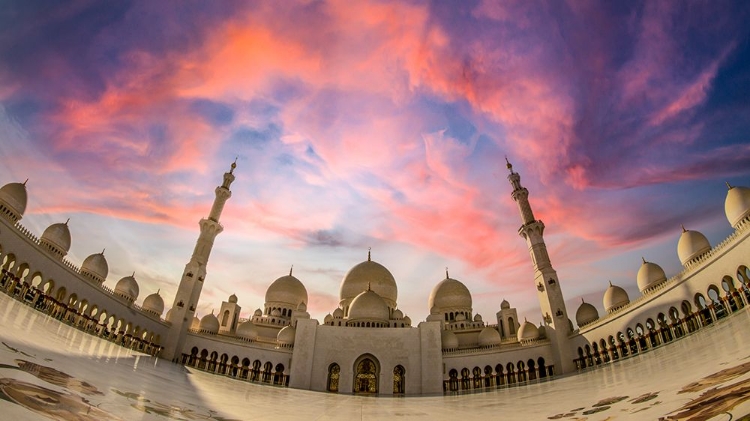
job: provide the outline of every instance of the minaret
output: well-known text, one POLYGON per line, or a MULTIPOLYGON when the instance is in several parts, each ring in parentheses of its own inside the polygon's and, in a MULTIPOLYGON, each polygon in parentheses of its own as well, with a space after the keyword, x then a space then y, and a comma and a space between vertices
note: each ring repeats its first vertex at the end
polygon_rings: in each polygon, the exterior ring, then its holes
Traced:
POLYGON ((569 372, 575 369, 569 343, 570 326, 568 316, 556 271, 552 266, 543 237, 545 225, 542 221, 535 218, 528 200, 528 190, 521 185, 519 174, 513 171, 512 165, 506 159, 507 167, 510 172, 508 179, 513 188, 511 196, 518 206, 522 221, 522 225, 519 229, 519 235, 526 240, 534 269, 534 281, 546 329, 546 335, 552 344, 557 374, 569 372))
POLYGON ((172 360, 180 356, 187 332, 192 322, 202 289, 206 273, 206 267, 216 236, 223 231, 223 227, 219 222, 222 211, 226 202, 231 196, 230 185, 235 179, 233 172, 236 167, 236 160, 231 166, 231 170, 223 175, 223 184, 215 189, 216 197, 208 217, 199 220, 200 234, 197 240, 191 259, 186 265, 167 321, 172 323, 160 356, 165 359, 172 360))

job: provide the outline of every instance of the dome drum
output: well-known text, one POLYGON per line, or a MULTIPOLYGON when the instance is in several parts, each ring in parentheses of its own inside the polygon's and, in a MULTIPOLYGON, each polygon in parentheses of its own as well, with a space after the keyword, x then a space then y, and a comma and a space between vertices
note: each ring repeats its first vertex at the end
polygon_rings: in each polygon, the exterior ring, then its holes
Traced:
POLYGON ((683 265, 687 265, 698 258, 711 250, 711 246, 707 239, 702 233, 695 231, 682 229, 683 231, 678 242, 678 255, 680 260, 683 265))
POLYGON ((618 286, 610 284, 609 288, 605 292, 603 299, 603 303, 605 310, 609 314, 629 304, 629 297, 626 291, 622 288, 618 286))
POLYGON ((81 275, 94 281, 101 284, 105 281, 108 274, 108 263, 102 252, 100 253, 93 254, 87 257, 82 264, 80 270, 81 275))
POLYGON ((139 288, 138 284, 133 275, 121 278, 116 285, 114 289, 114 294, 118 296, 122 297, 131 302, 135 301, 137 299, 139 292, 139 288))
POLYGON ((737 229, 742 221, 746 220, 750 214, 750 188, 737 186, 729 186, 725 200, 725 214, 731 226, 737 229))
POLYGON ((212 312, 211 314, 207 315, 200 319, 198 330, 200 333, 204 333, 214 335, 218 333, 220 327, 218 319, 212 312))
POLYGON ((27 203, 27 193, 25 183, 9 183, 0 188, 0 213, 9 220, 14 223, 21 220, 26 209, 27 203))
POLYGON ((39 242, 45 249, 56 257, 62 259, 69 251, 71 244, 71 237, 67 222, 65 223, 56 223, 47 227, 40 238, 39 242))
POLYGON ((591 303, 582 302, 578 309, 576 313, 576 323, 578 324, 579 328, 594 322, 599 319, 598 311, 591 303))
POLYGON ((645 293, 650 290, 663 283, 667 280, 664 270, 658 265, 654 263, 645 261, 645 258, 637 274, 637 284, 640 292, 645 293))

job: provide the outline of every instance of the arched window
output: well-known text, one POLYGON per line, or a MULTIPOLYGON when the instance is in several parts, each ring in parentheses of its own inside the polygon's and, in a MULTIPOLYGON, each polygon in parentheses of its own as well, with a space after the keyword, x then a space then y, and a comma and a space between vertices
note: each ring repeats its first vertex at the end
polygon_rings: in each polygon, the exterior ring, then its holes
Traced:
POLYGON ((397 365, 394 369, 393 374, 393 394, 405 394, 405 369, 401 365, 397 365))
POLYGON ((511 317, 508 318, 508 322, 509 334, 511 335, 515 335, 516 333, 516 328, 514 319, 511 317))
POLYGON ((339 389, 340 367, 337 363, 333 363, 328 367, 328 371, 327 392, 338 393, 339 389))
POLYGON ((228 322, 229 314, 229 310, 225 310, 222 316, 222 321, 221 325, 223 326, 227 326, 228 322))

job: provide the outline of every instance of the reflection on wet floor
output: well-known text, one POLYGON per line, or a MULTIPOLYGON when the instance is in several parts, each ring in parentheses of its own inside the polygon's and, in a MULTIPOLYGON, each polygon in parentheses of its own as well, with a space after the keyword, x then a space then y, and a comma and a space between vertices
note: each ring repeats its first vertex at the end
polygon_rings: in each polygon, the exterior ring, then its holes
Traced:
POLYGON ((744 333, 750 325, 750 312, 743 311, 695 334, 653 351, 582 373, 547 382, 460 396, 392 397, 364 397, 261 386, 184 368, 83 333, 35 311, 20 303, 0 294, 0 410, 4 419, 115 420, 308 420, 409 418, 414 419, 457 419, 473 417, 533 420, 643 420, 647 419, 712 420, 738 419, 750 412, 750 337, 744 333))

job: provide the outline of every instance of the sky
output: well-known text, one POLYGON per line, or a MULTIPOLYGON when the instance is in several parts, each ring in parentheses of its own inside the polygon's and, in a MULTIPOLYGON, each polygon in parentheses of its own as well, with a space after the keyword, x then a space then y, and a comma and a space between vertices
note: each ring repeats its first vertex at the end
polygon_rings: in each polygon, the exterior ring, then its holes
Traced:
POLYGON ((432 288, 449 274, 471 290, 474 310, 492 324, 504 298, 532 323, 542 321, 527 246, 517 232, 522 220, 510 195, 506 156, 527 186, 535 216, 546 224, 545 239, 572 318, 582 297, 603 311, 601 298, 610 281, 637 297, 636 275, 642 257, 661 265, 670 277, 682 270, 675 249, 682 227, 703 232, 714 246, 732 232, 723 211, 726 184, 750 186, 750 3, 721 1, 691 2, 507 1, 420 2, 404 1, 164 2, 8 1, 0 11, 0 184, 28 180, 29 203, 21 223, 39 236, 49 224, 69 220, 73 243, 67 258, 74 264, 103 249, 109 264, 108 287, 133 271, 141 289, 137 303, 158 289, 169 307, 198 235, 198 221, 208 214, 222 175, 237 158, 236 180, 220 221, 226 230, 216 239, 197 315, 207 315, 232 293, 237 294, 244 318, 263 305, 266 288, 292 268, 308 290, 310 315, 320 320, 338 305, 339 286, 346 271, 371 255, 389 269, 398 283, 399 308, 417 324, 428 316, 427 300, 432 288))

